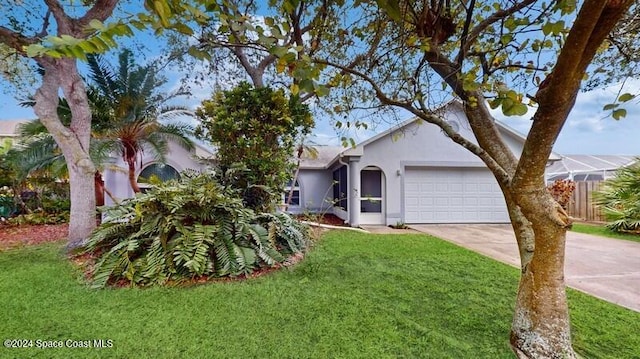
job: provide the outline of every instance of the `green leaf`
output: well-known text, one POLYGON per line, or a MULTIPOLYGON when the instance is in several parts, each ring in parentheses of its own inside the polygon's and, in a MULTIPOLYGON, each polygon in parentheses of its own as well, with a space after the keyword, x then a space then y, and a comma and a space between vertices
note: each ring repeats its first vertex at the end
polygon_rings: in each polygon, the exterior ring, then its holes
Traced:
POLYGON ((188 54, 198 59, 203 60, 205 59, 210 61, 211 59, 211 55, 207 52, 199 49, 195 46, 191 46, 188 50, 188 54))
POLYGON ((93 19, 89 22, 89 26, 94 29, 100 31, 104 31, 106 28, 102 22, 96 19, 93 19))
POLYGON ((528 107, 525 104, 521 103, 515 103, 507 110, 508 109, 503 109, 503 113, 507 116, 521 116, 525 115, 528 111, 528 107))
POLYGON ((620 95, 618 99, 618 101, 622 102, 626 102, 631 100, 635 98, 636 96, 630 93, 625 93, 621 95, 620 95))
POLYGON ((299 93, 299 89, 300 90, 298 85, 294 83, 294 84, 291 85, 291 89, 290 89, 292 94, 295 95, 297 95, 299 93))
POLYGON ((27 56, 30 57, 36 57, 41 55, 46 52, 46 48, 45 47, 39 44, 33 44, 26 47, 27 56))
POLYGON ((491 109, 495 109, 501 106, 502 98, 496 98, 494 99, 489 101, 489 104, 491 109))
POLYGON ((618 107, 620 105, 615 103, 609 103, 611 104, 606 104, 603 108, 604 111, 607 111, 612 110, 618 107))
POLYGON ((376 0, 379 8, 384 10, 390 18, 396 21, 400 21, 402 17, 400 7, 399 1, 395 0, 376 0))
POLYGON ((286 47, 279 46, 275 46, 270 49, 270 53, 274 55, 279 58, 284 57, 288 52, 288 48, 286 47))
POLYGON ((612 116, 615 120, 619 120, 622 118, 626 117, 627 113, 626 109, 618 109, 614 111, 613 110, 612 116))

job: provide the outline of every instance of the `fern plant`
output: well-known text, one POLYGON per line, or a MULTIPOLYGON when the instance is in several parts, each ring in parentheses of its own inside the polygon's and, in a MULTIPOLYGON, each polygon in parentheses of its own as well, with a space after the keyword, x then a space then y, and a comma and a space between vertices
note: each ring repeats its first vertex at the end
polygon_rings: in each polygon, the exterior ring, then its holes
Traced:
POLYGON ((104 211, 106 219, 100 227, 95 230, 85 245, 85 252, 97 257, 92 274, 92 284, 96 287, 103 287, 112 283, 123 282, 142 286, 182 281, 202 276, 236 276, 249 273, 258 268, 275 265, 285 260, 289 255, 305 251, 309 245, 308 232, 306 227, 285 214, 255 214, 253 210, 244 207, 241 199, 236 193, 221 186, 212 174, 185 174, 181 180, 168 182, 104 211))

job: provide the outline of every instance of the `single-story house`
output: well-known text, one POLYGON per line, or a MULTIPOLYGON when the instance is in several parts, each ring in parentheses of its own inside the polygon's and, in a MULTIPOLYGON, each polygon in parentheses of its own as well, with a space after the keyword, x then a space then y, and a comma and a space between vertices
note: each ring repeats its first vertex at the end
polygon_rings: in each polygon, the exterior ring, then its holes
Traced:
MULTIPOLYGON (((352 226, 367 224, 393 225, 399 223, 507 223, 509 219, 504 199, 495 178, 480 159, 448 138, 439 127, 414 118, 397 125, 351 148, 318 146, 318 157, 302 159, 299 177, 294 184, 294 195, 288 211, 295 213, 333 213, 352 226)), ((212 157, 211 151, 197 144, 194 151, 189 151, 171 143, 165 164, 157 163, 152 153, 143 153, 135 178, 147 178, 153 175, 166 180, 187 169, 202 170, 207 166, 196 159, 200 157, 212 157)), ((105 186, 117 200, 134 196, 128 181, 125 164, 119 156, 114 156, 103 172, 105 186)), ((441 114, 463 137, 476 142, 460 102, 453 101, 440 109, 441 114)), ((507 145, 517 154, 521 153, 525 138, 520 133, 497 121, 499 131, 507 145)), ((553 153, 549 162, 559 160, 560 156, 553 153)), ((106 205, 114 202, 106 195, 106 205)))
MULTIPOLYGON (((295 193, 289 211, 301 213, 307 211, 314 212, 333 213, 352 226, 367 224, 392 225, 399 223, 415 224, 420 223, 508 223, 509 219, 503 195, 493 175, 479 158, 448 138, 439 127, 415 118, 399 124, 351 148, 318 146, 319 157, 302 161, 298 179, 294 186, 295 193)), ((441 109, 441 114, 462 136, 476 142, 460 103, 453 100, 441 109)), ((498 122, 498 129, 507 145, 517 154, 521 153, 525 138, 514 130, 498 122)), ((560 160, 559 156, 554 153, 549 161, 560 160)))

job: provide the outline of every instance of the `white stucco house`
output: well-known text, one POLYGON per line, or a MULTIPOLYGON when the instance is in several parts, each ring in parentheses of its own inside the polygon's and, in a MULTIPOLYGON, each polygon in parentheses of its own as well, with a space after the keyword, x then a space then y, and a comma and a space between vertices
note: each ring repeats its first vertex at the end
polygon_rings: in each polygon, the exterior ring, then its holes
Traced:
MULTIPOLYGON (((315 159, 305 159, 302 163, 290 212, 316 212, 333 213, 352 226, 367 224, 392 225, 398 223, 507 223, 509 219, 504 198, 495 179, 484 163, 477 157, 451 140, 436 126, 415 118, 404 122, 359 144, 355 148, 329 147, 318 146, 319 157, 315 159)), ((441 110, 446 120, 466 138, 476 142, 460 103, 453 100, 441 110)), ((498 122, 499 131, 507 145, 517 154, 521 153, 525 139, 522 135, 498 122)), ((556 154, 552 154, 551 162, 561 158, 556 154)))

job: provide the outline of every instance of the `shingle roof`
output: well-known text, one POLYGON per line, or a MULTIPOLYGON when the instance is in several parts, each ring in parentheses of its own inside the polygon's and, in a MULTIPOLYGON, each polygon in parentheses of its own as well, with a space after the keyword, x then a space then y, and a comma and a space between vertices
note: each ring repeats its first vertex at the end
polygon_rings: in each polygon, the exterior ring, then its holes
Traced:
POLYGON ((317 152, 316 156, 312 156, 306 152, 303 155, 301 159, 301 168, 308 169, 324 169, 333 162, 333 160, 337 157, 339 153, 343 152, 345 148, 341 146, 312 146, 317 152))

